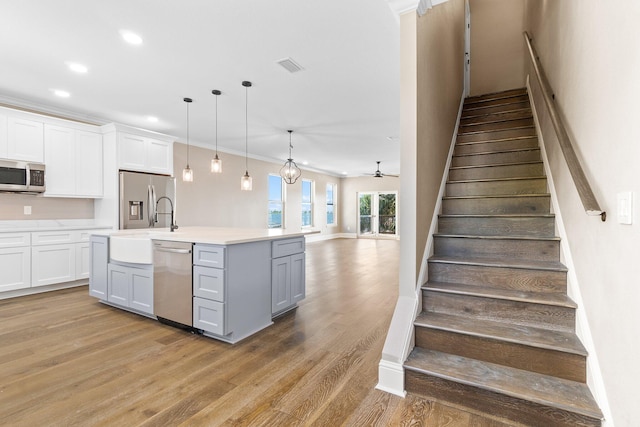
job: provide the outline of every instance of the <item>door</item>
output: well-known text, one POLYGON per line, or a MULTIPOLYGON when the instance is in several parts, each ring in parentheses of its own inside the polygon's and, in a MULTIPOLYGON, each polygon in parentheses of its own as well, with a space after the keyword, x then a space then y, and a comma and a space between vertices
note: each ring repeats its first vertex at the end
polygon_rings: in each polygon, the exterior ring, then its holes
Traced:
POLYGON ((367 192, 365 193, 359 193, 358 228, 358 233, 359 237, 397 236, 396 226, 397 222, 397 192, 367 192))

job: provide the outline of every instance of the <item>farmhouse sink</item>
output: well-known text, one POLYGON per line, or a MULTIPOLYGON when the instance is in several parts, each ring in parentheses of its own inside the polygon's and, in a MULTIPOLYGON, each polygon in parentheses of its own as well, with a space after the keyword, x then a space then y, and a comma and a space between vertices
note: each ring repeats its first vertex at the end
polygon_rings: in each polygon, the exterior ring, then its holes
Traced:
POLYGON ((133 233, 125 234, 115 234, 110 237, 110 245, 109 249, 110 255, 110 259, 116 261, 129 263, 146 264, 152 264, 153 260, 152 255, 151 233, 133 233))

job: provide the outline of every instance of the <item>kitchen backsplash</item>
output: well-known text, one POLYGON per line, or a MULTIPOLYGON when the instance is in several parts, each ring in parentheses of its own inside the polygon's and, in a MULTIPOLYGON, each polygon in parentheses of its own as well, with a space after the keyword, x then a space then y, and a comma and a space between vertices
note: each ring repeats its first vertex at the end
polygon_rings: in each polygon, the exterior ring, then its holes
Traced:
POLYGON ((55 198, 48 198, 41 196, 8 193, 6 194, 0 194, 0 220, 30 220, 53 219, 94 219, 94 199, 55 198), (25 210, 29 210, 29 206, 31 211, 30 215, 25 214, 25 210))

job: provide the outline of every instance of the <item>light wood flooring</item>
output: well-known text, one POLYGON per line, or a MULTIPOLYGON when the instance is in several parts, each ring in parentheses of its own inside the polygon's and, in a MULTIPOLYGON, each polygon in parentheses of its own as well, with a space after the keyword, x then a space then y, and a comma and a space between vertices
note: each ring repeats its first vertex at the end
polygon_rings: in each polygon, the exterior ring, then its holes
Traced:
POLYGON ((399 242, 390 240, 339 239, 307 244, 307 296, 296 311, 277 319, 274 325, 234 346, 176 329, 146 318, 109 307, 88 296, 88 288, 84 287, 0 301, 0 425, 13 426, 289 426, 506 426, 481 414, 473 414, 411 396, 403 399, 374 389, 377 381, 377 366, 397 296, 399 242))

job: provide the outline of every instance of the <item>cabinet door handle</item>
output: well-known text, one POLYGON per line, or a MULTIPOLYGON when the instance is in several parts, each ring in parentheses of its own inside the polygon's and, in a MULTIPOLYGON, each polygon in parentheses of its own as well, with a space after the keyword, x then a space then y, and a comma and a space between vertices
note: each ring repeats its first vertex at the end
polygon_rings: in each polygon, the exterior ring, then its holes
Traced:
POLYGON ((187 254, 191 253, 191 250, 189 249, 179 249, 169 248, 156 247, 154 250, 162 252, 176 253, 181 254, 187 254))

